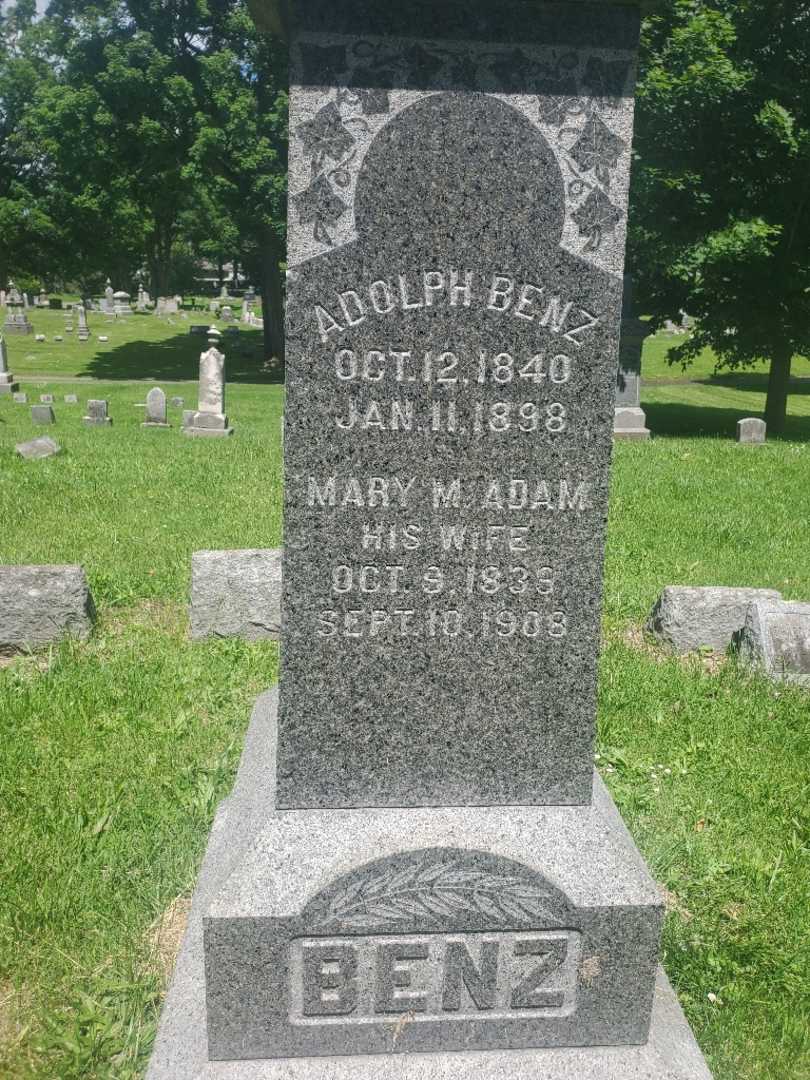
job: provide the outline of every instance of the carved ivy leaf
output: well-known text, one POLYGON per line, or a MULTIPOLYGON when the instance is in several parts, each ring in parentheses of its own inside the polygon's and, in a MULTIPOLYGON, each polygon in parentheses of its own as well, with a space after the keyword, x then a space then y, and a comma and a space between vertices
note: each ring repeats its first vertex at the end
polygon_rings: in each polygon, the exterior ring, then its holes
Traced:
POLYGON ((606 61, 602 57, 592 56, 588 61, 583 79, 583 85, 587 94, 596 100, 599 105, 603 108, 615 105, 625 92, 629 70, 629 64, 624 61, 606 61))
POLYGON ((577 96, 545 96, 540 99, 539 108, 541 122, 558 128, 564 125, 569 115, 575 115, 581 111, 581 104, 577 96))
POLYGON ((572 158, 583 171, 593 171, 600 183, 608 189, 610 185, 610 170, 616 167, 619 158, 626 147, 625 142, 608 128, 598 115, 592 115, 570 152, 572 158))
POLYGON ((572 215, 573 219, 578 226, 580 235, 588 238, 583 250, 590 253, 596 251, 600 246, 606 233, 612 233, 622 216, 621 211, 613 205, 608 196, 599 188, 594 188, 582 206, 572 215))
POLYGON ((347 53, 345 45, 320 46, 309 44, 301 44, 301 50, 303 85, 334 85, 338 80, 338 76, 347 70, 347 53))
POLYGON ((296 133, 304 144, 305 152, 311 155, 313 173, 321 171, 326 157, 338 161, 350 151, 355 142, 354 137, 346 126, 338 108, 333 101, 321 108, 312 120, 304 122, 296 129, 296 133))
POLYGON ((332 246, 333 240, 327 228, 333 226, 348 209, 347 205, 334 190, 324 175, 314 179, 307 189, 292 198, 301 224, 313 224, 313 237, 320 243, 332 246))
POLYGON ((551 907, 551 892, 535 879, 499 873, 486 869, 469 869, 439 860, 424 866, 409 864, 399 870, 384 868, 358 886, 356 882, 349 885, 331 901, 328 921, 347 929, 379 926, 394 922, 419 920, 432 922, 471 912, 493 923, 508 924, 542 919, 552 925, 558 922, 551 907))

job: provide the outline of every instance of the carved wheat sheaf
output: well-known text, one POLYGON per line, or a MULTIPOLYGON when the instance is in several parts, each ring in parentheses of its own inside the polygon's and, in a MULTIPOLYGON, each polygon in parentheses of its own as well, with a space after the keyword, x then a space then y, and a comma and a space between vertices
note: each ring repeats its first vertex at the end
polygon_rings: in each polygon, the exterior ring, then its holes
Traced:
POLYGON ((551 925, 558 923, 551 906, 552 892, 536 880, 518 875, 508 875, 485 869, 470 869, 460 864, 439 861, 400 868, 383 868, 378 872, 350 884, 330 901, 329 920, 348 929, 379 927, 389 923, 405 921, 439 921, 463 914, 472 914, 484 917, 490 925, 533 922, 536 926, 538 918, 551 925))

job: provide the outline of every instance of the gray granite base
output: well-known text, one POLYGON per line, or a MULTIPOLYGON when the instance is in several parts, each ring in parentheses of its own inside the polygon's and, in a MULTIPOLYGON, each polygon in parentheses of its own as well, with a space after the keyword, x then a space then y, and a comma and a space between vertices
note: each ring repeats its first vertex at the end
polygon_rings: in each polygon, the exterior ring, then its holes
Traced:
POLYGON ((190 426, 182 428, 183 434, 190 437, 217 438, 232 436, 234 429, 232 428, 216 429, 200 428, 190 426))
MULTIPOLYGON (((652 1013, 649 1037, 643 1045, 488 1050, 456 1053, 434 1052, 352 1055, 350 1050, 335 1051, 332 1056, 209 1061, 203 922, 223 906, 237 905, 239 918, 270 903, 265 889, 245 890, 245 876, 261 846, 261 822, 272 816, 273 787, 268 783, 274 754, 276 693, 271 691, 257 700, 234 791, 217 813, 192 906, 190 919, 163 1014, 146 1080, 373 1080, 490 1080, 511 1077, 539 1080, 710 1080, 710 1074, 664 974, 659 968, 652 993, 652 1013)), ((596 898, 599 893, 644 891, 645 870, 604 788, 597 782, 595 813, 602 818, 602 842, 609 847, 626 849, 619 882, 594 873, 584 889, 596 898)), ((482 825, 463 821, 487 808, 445 811, 384 810, 374 815, 455 814, 457 827, 464 832, 482 825)), ((553 848, 559 848, 556 871, 566 859, 576 865, 578 853, 570 848, 573 833, 543 851, 544 863, 555 862, 553 848)), ((366 811, 337 811, 343 821, 346 851, 364 844, 346 815, 370 814, 366 811)), ((299 875, 296 865, 313 858, 319 841, 317 837, 304 853, 287 851, 293 890, 299 875)), ((560 813, 570 816, 572 808, 500 808, 499 815, 533 810, 548 818, 560 813)), ((335 811, 287 811, 282 816, 291 822, 306 815, 335 816, 335 811)), ((418 845, 419 837, 405 836, 401 843, 418 845)), ((548 874, 560 881, 553 866, 548 874)), ((355 862, 363 857, 360 850, 353 858, 355 862)))
POLYGON ((613 434, 615 440, 645 441, 650 439, 650 431, 646 426, 646 415, 640 407, 620 407, 615 407, 614 418, 614 430, 613 434))

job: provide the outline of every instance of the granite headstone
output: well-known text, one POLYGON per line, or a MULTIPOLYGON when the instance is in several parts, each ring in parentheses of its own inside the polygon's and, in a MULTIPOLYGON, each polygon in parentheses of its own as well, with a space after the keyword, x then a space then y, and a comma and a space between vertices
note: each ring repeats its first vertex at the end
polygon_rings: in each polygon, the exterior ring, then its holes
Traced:
POLYGON ((88 426, 102 426, 111 424, 112 420, 108 415, 108 402, 104 399, 89 399, 87 405, 87 412, 83 419, 84 424, 88 426))
POLYGON ((17 393, 20 384, 15 381, 13 376, 8 369, 8 359, 6 342, 0 333, 0 395, 17 393))
POLYGON ((191 638, 197 640, 212 637, 238 637, 246 640, 279 639, 281 617, 281 551, 276 549, 201 551, 192 554, 190 613, 191 638))
POLYGON ((34 424, 51 424, 55 423, 55 414, 52 406, 48 404, 41 404, 37 405, 33 405, 31 411, 31 419, 34 424))
POLYGON ((0 567, 0 651, 22 650, 47 644, 69 635, 83 640, 89 635, 95 616, 95 609, 83 567, 76 565, 10 565, 0 567))
POLYGON ((744 624, 734 635, 732 645, 742 662, 772 679, 810 687, 810 604, 759 598, 750 603, 744 624))
POLYGON ((38 460, 57 455, 61 450, 60 445, 54 440, 47 436, 43 436, 20 443, 15 444, 15 450, 18 455, 26 460, 38 460))
POLYGON ((167 420, 167 409, 166 396, 163 390, 158 387, 154 387, 148 393, 146 399, 146 416, 142 426, 147 427, 154 427, 165 428, 169 427, 167 420))
POLYGON ((759 418, 745 418, 737 421, 736 434, 736 440, 739 444, 746 445, 757 445, 766 443, 767 433, 767 426, 765 421, 759 418))
POLYGON ((78 326, 77 336, 80 341, 88 341, 90 336, 90 331, 88 326, 86 310, 83 302, 80 301, 77 306, 78 326))
POLYGON ((647 621, 646 630, 659 642, 679 655, 707 648, 715 651, 724 652, 731 642, 734 634, 743 626, 750 605, 758 601, 778 603, 782 595, 777 591, 743 587, 711 586, 666 586, 653 607, 647 621))
POLYGON ((218 816, 148 1078, 437 1078, 529 1076, 564 1080, 708 1076, 657 965, 662 899, 592 765, 604 540, 616 377, 639 12, 635 4, 401 1, 299 0, 287 13, 292 55, 285 454, 285 530, 280 698, 263 699, 249 733, 236 793, 218 816))
POLYGON ((619 367, 617 380, 614 419, 614 439, 644 441, 650 438, 650 432, 646 425, 646 417, 640 403, 642 354, 647 325, 638 317, 635 306, 632 277, 625 275, 624 280, 622 313, 619 354, 619 367))
POLYGON ((190 436, 213 437, 231 436, 233 431, 224 412, 225 392, 225 355, 217 349, 221 335, 217 328, 212 326, 208 332, 208 341, 209 347, 200 357, 198 401, 197 410, 192 413, 187 423, 184 416, 183 433, 190 436))

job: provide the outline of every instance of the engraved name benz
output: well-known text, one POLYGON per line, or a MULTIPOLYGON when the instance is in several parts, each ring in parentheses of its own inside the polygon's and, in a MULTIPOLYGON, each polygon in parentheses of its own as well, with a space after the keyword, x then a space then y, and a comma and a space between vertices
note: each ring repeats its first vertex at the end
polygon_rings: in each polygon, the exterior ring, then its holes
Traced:
POLYGON ((292 943, 291 984, 291 1022, 300 1024, 337 1022, 348 1017, 371 1022, 410 1013, 411 1019, 451 1016, 462 1018, 479 1016, 502 1017, 509 1014, 542 1018, 574 1011, 576 999, 576 979, 580 949, 579 932, 543 931, 532 933, 493 932, 478 934, 383 936, 325 939, 314 938, 300 939, 292 943))

